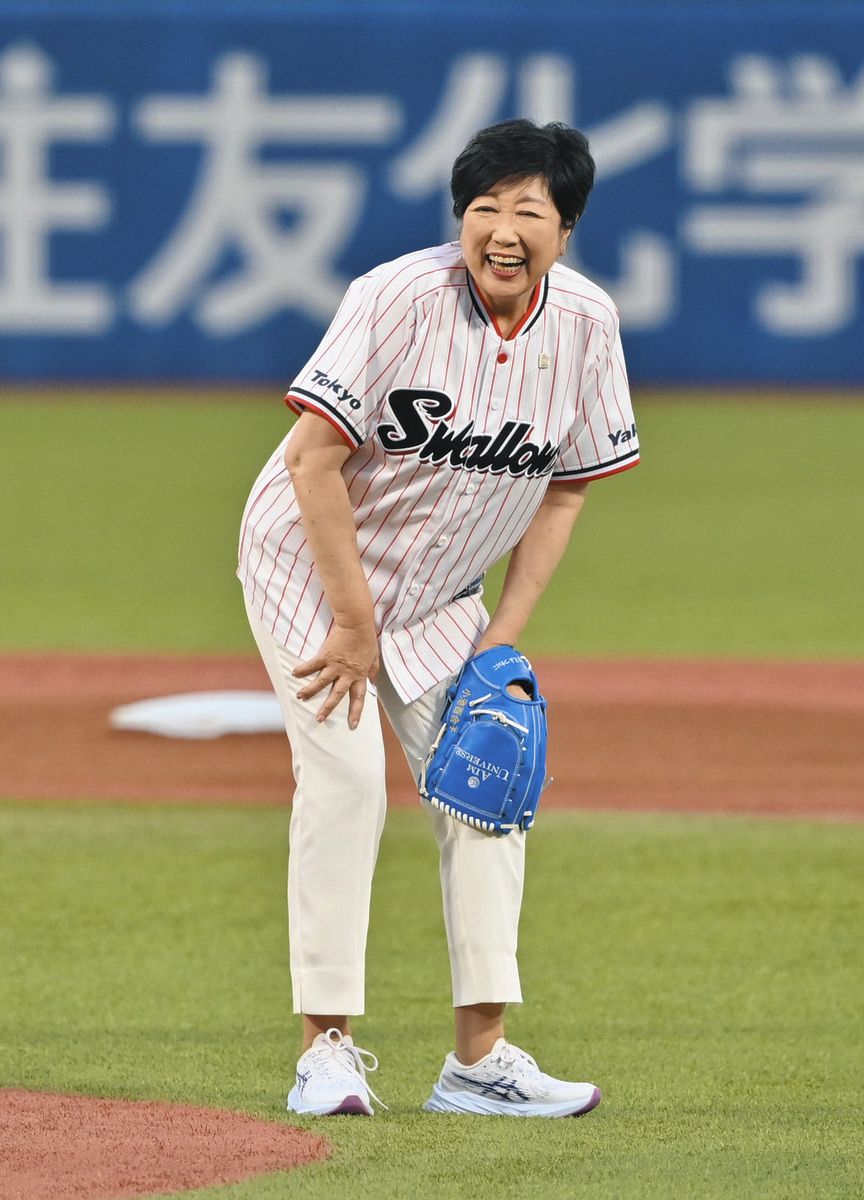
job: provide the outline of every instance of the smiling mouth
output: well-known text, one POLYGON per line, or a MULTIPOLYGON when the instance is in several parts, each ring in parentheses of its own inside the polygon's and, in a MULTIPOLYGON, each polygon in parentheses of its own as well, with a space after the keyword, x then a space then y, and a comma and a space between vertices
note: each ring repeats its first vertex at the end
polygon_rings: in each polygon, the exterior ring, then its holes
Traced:
POLYGON ((525 259, 519 257, 508 255, 487 254, 486 257, 487 262, 495 274, 504 277, 515 276, 525 264, 525 259))

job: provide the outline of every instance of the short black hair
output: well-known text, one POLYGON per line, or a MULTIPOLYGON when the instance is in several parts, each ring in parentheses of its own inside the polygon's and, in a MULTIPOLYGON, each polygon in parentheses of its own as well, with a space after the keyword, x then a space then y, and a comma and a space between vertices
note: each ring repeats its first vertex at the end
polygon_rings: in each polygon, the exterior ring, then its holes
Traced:
POLYGON ((461 218, 473 200, 505 180, 516 180, 539 175, 547 180, 551 196, 566 228, 572 228, 583 212, 594 181, 595 166, 585 134, 558 122, 539 126, 531 120, 521 118, 504 121, 482 129, 474 135, 454 162, 451 178, 454 216, 461 218))

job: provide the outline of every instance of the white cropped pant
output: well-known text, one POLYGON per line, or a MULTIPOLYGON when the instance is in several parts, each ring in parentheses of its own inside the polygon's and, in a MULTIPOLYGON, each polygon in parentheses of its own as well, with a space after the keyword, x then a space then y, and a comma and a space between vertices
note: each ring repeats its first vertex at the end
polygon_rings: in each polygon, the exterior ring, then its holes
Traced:
MULTIPOLYGON (((281 706, 291 746, 296 787, 290 826, 288 885, 289 934, 294 1011, 312 1015, 355 1015, 364 1012, 365 956, 372 879, 386 808, 384 750, 376 694, 402 745, 414 777, 439 728, 447 680, 411 704, 401 701, 382 667, 376 688, 370 686, 359 725, 353 732, 347 725, 347 697, 323 724, 315 721, 321 698, 300 702, 295 695, 305 683, 290 674, 299 660, 280 647, 251 612, 250 625, 281 706)), ((450 958, 454 1006, 522 1001, 516 955, 524 871, 524 833, 516 831, 501 839, 478 832, 426 805, 439 848, 444 917, 450 958)))

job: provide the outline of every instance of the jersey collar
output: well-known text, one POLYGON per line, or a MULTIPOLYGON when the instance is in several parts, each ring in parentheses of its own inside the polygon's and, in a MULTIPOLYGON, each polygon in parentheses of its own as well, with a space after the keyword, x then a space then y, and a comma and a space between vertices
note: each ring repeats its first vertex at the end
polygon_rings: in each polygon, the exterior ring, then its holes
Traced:
POLYGON ((504 339, 495 316, 491 311, 487 301, 466 267, 466 276, 473 307, 483 322, 488 326, 492 327, 502 340, 513 340, 517 336, 528 332, 539 318, 545 306, 549 288, 548 275, 544 276, 534 288, 526 311, 508 337, 504 339))

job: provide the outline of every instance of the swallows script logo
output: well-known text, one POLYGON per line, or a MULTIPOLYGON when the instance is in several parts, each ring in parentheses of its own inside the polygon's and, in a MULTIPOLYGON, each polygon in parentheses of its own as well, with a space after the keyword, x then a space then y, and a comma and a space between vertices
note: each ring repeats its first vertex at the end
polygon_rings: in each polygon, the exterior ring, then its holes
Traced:
POLYGON ((551 473, 561 447, 548 441, 542 446, 527 440, 533 426, 527 422, 505 421, 495 434, 475 434, 473 419, 459 429, 443 423, 453 410, 453 402, 446 393, 428 389, 399 388, 391 392, 387 401, 395 423, 380 423, 375 433, 387 454, 416 454, 420 460, 437 464, 447 462, 452 468, 531 478, 551 473))

